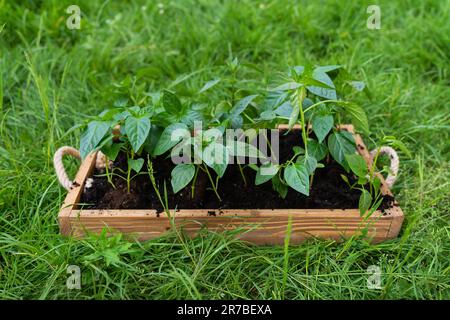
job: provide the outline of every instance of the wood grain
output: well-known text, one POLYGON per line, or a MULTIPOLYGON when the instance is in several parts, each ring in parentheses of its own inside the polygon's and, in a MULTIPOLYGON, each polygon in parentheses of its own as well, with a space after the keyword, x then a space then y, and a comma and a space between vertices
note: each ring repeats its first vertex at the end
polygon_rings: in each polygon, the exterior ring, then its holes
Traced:
POLYGON ((72 188, 68 193, 65 199, 59 214, 58 217, 60 229, 60 232, 65 235, 69 235, 71 232, 71 226, 70 217, 74 208, 75 208, 81 197, 84 186, 87 178, 90 176, 95 165, 96 153, 92 153, 85 158, 80 167, 76 175, 74 182, 76 182, 77 186, 72 188))

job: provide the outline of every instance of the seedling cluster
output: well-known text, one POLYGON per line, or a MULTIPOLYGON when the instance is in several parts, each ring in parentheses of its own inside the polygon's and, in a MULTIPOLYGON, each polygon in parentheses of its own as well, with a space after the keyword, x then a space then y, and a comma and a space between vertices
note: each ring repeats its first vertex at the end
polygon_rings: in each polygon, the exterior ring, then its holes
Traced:
POLYGON ((171 173, 170 183, 175 194, 189 186, 194 197, 196 180, 200 171, 206 174, 211 188, 220 201, 219 184, 230 164, 230 157, 251 158, 258 161, 248 164, 237 161, 244 184, 250 183, 245 170, 256 170, 255 186, 271 182, 274 191, 279 193, 280 197, 285 198, 290 188, 308 197, 313 183, 315 172, 326 165, 331 157, 347 171, 356 175, 356 183, 350 183, 347 176, 341 175, 350 188, 358 188, 361 192, 359 206, 361 213, 376 209, 381 202, 380 182, 375 173, 375 162, 369 170, 364 159, 356 153, 355 141, 351 133, 340 128, 341 124, 350 122, 362 133, 368 133, 368 121, 363 108, 347 98, 359 91, 369 93, 363 82, 353 80, 349 73, 341 66, 294 66, 281 76, 280 84, 251 94, 239 88, 237 74, 240 66, 235 58, 228 65, 230 77, 208 81, 198 92, 194 98, 181 98, 170 90, 145 95, 133 94, 136 84, 128 79, 120 88, 127 87, 132 103, 141 103, 130 107, 127 99, 116 102, 115 106, 102 112, 93 120, 89 122, 81 140, 81 153, 83 158, 91 152, 99 149, 113 162, 122 151, 127 157, 127 171, 116 167, 107 168, 105 175, 113 186, 112 176, 117 176, 127 181, 127 189, 130 193, 130 181, 140 174, 148 174, 162 204, 168 205, 159 191, 154 175, 153 160, 157 157, 171 157, 178 160, 171 173), (287 123, 290 131, 297 125, 301 128, 301 134, 289 160, 283 163, 269 161, 269 157, 252 143, 253 135, 249 133, 287 123), (215 90, 221 86, 227 96, 217 104, 199 102, 206 91, 215 90), (241 129, 247 134, 230 141, 225 135, 226 129, 241 129), (147 171, 142 171, 146 159, 147 171))

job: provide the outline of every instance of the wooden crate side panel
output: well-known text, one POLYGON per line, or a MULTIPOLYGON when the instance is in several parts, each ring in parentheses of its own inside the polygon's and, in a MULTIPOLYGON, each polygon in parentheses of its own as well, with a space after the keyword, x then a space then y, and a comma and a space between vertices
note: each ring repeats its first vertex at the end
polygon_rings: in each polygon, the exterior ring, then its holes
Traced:
POLYGON ((404 219, 404 214, 402 210, 399 206, 396 206, 386 211, 388 212, 387 213, 392 220, 391 226, 388 233, 386 238, 389 239, 393 239, 397 238, 400 232, 404 219))
POLYGON ((96 157, 96 153, 91 153, 93 154, 88 155, 81 165, 78 171, 74 180, 78 185, 69 191, 66 197, 62 207, 58 216, 60 231, 62 234, 67 235, 71 234, 70 216, 72 211, 80 200, 85 183, 87 179, 91 174, 95 164, 96 157))
MULTIPOLYGON (((244 240, 255 243, 277 244, 284 241, 289 215, 274 215, 270 216, 229 216, 175 217, 175 226, 190 236, 196 236, 203 227, 214 232, 239 229, 244 232, 239 237, 244 240)), ((343 217, 308 217, 292 215, 292 243, 298 243, 308 238, 315 237, 327 238, 337 240, 360 233, 367 227, 369 237, 374 237, 378 240, 386 238, 391 230, 392 219, 384 217, 372 218, 365 221, 359 218, 343 217)), ((98 233, 105 227, 127 234, 136 234, 140 240, 144 240, 159 237, 171 229, 171 223, 169 218, 161 216, 144 215, 131 217, 127 215, 112 215, 80 214, 76 217, 70 217, 74 236, 83 237, 87 231, 98 233)))

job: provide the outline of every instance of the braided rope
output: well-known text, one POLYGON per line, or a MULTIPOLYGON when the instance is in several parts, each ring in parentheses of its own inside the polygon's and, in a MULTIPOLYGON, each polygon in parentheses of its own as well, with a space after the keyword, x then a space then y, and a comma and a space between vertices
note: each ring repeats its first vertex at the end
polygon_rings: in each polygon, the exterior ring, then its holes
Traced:
POLYGON ((394 184, 397 178, 397 176, 399 168, 399 158, 397 153, 393 148, 386 146, 382 146, 379 150, 375 149, 370 152, 370 154, 372 161, 373 161, 377 153, 379 152, 379 156, 383 154, 389 156, 390 160, 390 172, 385 180, 385 181, 389 188, 391 188, 394 184))
MULTIPOLYGON (((62 160, 65 155, 69 155, 81 160, 80 152, 76 149, 72 147, 67 146, 63 146, 56 151, 54 155, 53 162, 57 177, 61 185, 68 191, 72 189, 75 185, 74 181, 70 180, 65 170, 64 165, 62 160)), ((100 151, 98 151, 96 159, 96 163, 95 165, 97 169, 106 169, 106 156, 100 151)))

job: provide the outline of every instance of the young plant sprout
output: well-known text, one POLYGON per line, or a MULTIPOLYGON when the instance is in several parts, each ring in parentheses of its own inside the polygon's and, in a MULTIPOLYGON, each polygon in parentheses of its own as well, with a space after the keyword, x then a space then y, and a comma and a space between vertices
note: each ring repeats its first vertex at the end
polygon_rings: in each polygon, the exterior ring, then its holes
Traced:
POLYGON ((371 213, 376 210, 381 203, 382 200, 380 186, 381 188, 381 181, 374 173, 374 169, 376 165, 376 157, 375 159, 370 170, 369 170, 365 161, 359 154, 347 154, 345 156, 351 170, 357 178, 356 182, 351 185, 347 177, 348 176, 341 175, 342 179, 348 184, 351 189, 355 188, 361 191, 359 202, 359 206, 360 214, 363 215, 368 211, 371 213), (369 191, 364 188, 365 184, 369 184, 369 191))
MULTIPOLYGON (((353 118, 354 122, 366 132, 368 128, 367 119, 362 108, 355 104, 347 102, 336 90, 337 87, 328 73, 339 72, 335 78, 337 81, 351 83, 348 73, 339 66, 324 66, 320 67, 302 66, 297 66, 290 68, 285 78, 286 82, 269 91, 265 101, 262 106, 258 121, 263 123, 272 122, 276 123, 281 119, 288 119, 288 130, 292 129, 296 124, 300 125, 302 146, 295 147, 293 156, 286 163, 275 166, 273 170, 269 170, 267 176, 263 178, 258 170, 255 183, 259 184, 271 180, 274 190, 278 191, 281 197, 286 197, 288 186, 308 197, 313 180, 315 170, 324 166, 320 163, 329 153, 348 172, 349 168, 345 155, 356 153, 353 137, 349 132, 340 129, 340 113, 344 112, 353 118)), ((341 82, 338 87, 342 87, 341 82)))
POLYGON ((122 87, 133 93, 131 100, 135 103, 143 103, 145 107, 133 106, 128 108, 125 103, 115 103, 116 107, 105 111, 87 125, 87 129, 81 140, 81 151, 82 157, 95 150, 101 150, 110 161, 115 161, 121 152, 126 158, 126 169, 115 166, 106 169, 107 180, 114 188, 113 176, 126 180, 128 194, 131 192, 131 181, 141 174, 148 174, 161 205, 166 205, 157 189, 152 160, 158 157, 170 156, 175 165, 171 172, 170 183, 174 194, 179 193, 190 185, 191 197, 194 198, 196 183, 200 173, 207 177, 211 188, 220 203, 219 181, 224 177, 231 158, 250 157, 258 159, 259 165, 255 163, 244 165, 238 160, 237 165, 245 187, 249 184, 245 169, 247 166, 256 171, 254 185, 261 185, 271 180, 273 190, 286 199, 289 188, 309 197, 316 170, 327 165, 331 157, 347 171, 358 176, 357 184, 350 184, 346 176, 342 177, 351 187, 361 190, 360 209, 362 213, 381 202, 380 183, 374 172, 374 167, 369 171, 363 159, 357 155, 353 135, 341 126, 341 120, 349 116, 358 130, 368 133, 368 122, 364 110, 358 105, 346 99, 357 91, 369 93, 362 82, 354 80, 342 66, 292 66, 283 77, 284 82, 272 89, 250 95, 248 90, 241 90, 242 83, 238 80, 238 72, 241 67, 236 59, 230 59, 227 68, 227 76, 210 80, 198 92, 198 101, 189 102, 181 99, 170 90, 143 95, 135 81, 128 80, 122 87), (225 133, 227 129, 253 129, 272 128, 287 122, 288 132, 299 126, 301 131, 298 145, 293 148, 290 158, 283 163, 273 163, 249 141, 238 139, 227 140, 225 133), (228 90, 229 95, 213 106, 201 101, 210 92, 222 86, 228 90), (147 156, 147 172, 141 172, 144 165, 144 156, 147 156), (199 129, 194 126, 201 122, 199 129))

